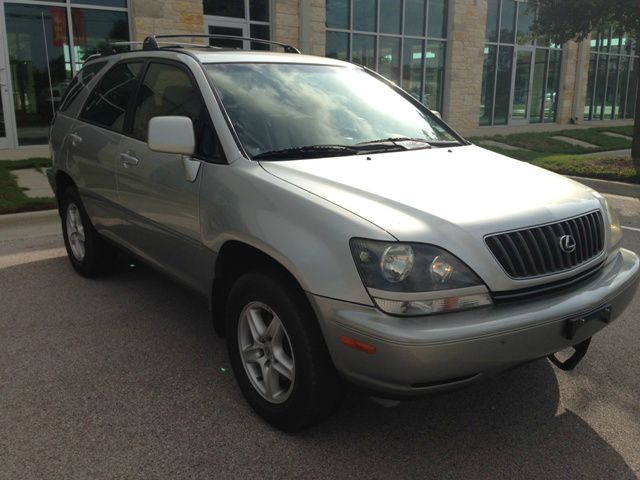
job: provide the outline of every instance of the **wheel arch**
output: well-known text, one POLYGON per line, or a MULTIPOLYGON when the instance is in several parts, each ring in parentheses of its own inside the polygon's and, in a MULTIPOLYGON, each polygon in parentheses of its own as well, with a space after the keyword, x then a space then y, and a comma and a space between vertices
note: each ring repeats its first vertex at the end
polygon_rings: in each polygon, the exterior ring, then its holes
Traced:
POLYGON ((78 187, 69 174, 61 170, 55 173, 55 193, 58 205, 59 211, 62 207, 62 199, 66 190, 71 187, 76 188, 78 187))
POLYGON ((225 310, 227 299, 233 284, 242 274, 257 270, 267 272, 278 277, 298 290, 300 294, 304 295, 305 290, 296 276, 278 260, 257 247, 240 240, 228 240, 221 247, 216 257, 211 295, 211 306, 215 331, 219 336, 223 337, 225 333, 225 310))

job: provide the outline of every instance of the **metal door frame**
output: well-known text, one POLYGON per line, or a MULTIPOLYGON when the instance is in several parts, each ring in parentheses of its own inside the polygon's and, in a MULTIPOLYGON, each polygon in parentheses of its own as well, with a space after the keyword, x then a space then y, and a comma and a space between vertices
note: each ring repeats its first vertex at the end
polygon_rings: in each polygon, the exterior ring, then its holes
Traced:
POLYGON ((522 46, 516 45, 514 48, 512 66, 511 93, 509 103, 509 112, 508 125, 524 125, 530 123, 532 88, 535 64, 536 46, 522 46), (527 113, 525 118, 514 120, 512 116, 513 114, 513 103, 515 95, 515 87, 517 64, 517 57, 519 51, 527 51, 531 53, 529 79, 527 105, 527 113))
MULTIPOLYGON (((0 149, 12 149, 17 147, 17 133, 15 127, 15 110, 13 105, 12 86, 12 77, 9 62, 6 60, 9 58, 8 51, 8 42, 4 40, 4 44, 0 50, 0 94, 2 102, 2 106, 5 125, 6 137, 0 137, 0 149)), ((0 0, 0 39, 7 39, 4 9, 4 2, 0 0)))

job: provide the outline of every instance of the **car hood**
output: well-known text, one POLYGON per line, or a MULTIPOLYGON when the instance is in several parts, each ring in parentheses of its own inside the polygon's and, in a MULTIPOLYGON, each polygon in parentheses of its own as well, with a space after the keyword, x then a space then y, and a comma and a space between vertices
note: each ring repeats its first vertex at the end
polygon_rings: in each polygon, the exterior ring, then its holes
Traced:
POLYGON ((303 160, 260 162, 264 169, 271 174, 340 206, 375 224, 400 240, 431 241, 446 231, 448 239, 458 231, 477 237, 501 231, 552 222, 602 207, 602 197, 591 189, 559 175, 478 147, 472 145, 450 148, 437 148, 378 154, 303 160))

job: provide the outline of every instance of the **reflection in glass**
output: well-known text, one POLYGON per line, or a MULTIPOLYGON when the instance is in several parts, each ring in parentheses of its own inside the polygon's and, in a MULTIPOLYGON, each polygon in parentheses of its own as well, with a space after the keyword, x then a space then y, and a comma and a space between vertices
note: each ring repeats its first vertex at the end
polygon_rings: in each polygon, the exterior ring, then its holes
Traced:
MULTIPOLYGON (((269 25, 255 24, 250 24, 250 37, 258 39, 270 40, 270 29, 269 25)), ((267 44, 256 42, 251 42, 251 48, 254 50, 270 50, 271 47, 267 44)))
POLYGON ((2 92, 0 92, 0 138, 2 138, 6 137, 6 131, 4 115, 2 92))
MULTIPOLYGON (((129 40, 129 29, 127 13, 114 11, 95 10, 80 8, 73 8, 72 12, 75 58, 77 69, 81 68, 85 60, 91 55, 98 53, 108 53, 115 48, 110 46, 110 42, 125 42, 129 40)), ((117 50, 124 51, 129 48, 118 46, 117 50)))
POLYGON ((349 0, 327 0, 326 7, 326 28, 332 28, 349 29, 349 0))
POLYGON ((593 106, 592 102, 593 98, 594 89, 596 76, 597 56, 596 54, 590 54, 589 68, 588 72, 586 102, 585 101, 584 118, 585 120, 589 120, 593 106))
POLYGON ((427 41, 425 57, 426 68, 425 69, 425 93, 424 104, 430 109, 439 111, 441 106, 440 104, 442 95, 442 91, 444 80, 444 70, 446 42, 438 41, 427 41))
POLYGON ((536 49, 533 78, 531 92, 531 102, 530 123, 538 123, 542 121, 543 103, 545 110, 547 107, 547 100, 545 94, 546 62, 547 58, 547 50, 543 49, 536 49))
POLYGON ((488 6, 486 28, 486 41, 491 42, 498 42, 499 14, 500 0, 488 0, 488 6))
POLYGON ((93 5, 113 7, 126 8, 127 6, 127 0, 71 0, 71 4, 76 4, 93 5))
POLYGON ((508 119, 510 90, 511 88, 511 78, 513 59, 513 47, 504 46, 500 46, 498 52, 498 67, 496 87, 496 91, 494 113, 494 125, 506 124, 508 119))
POLYGON ((631 61, 630 68, 630 79, 627 97, 626 107, 625 114, 625 118, 634 118, 634 115, 636 103, 636 96, 640 94, 639 89, 639 84, 637 78, 637 72, 639 67, 638 63, 638 59, 636 57, 635 61, 631 61))
POLYGON ((401 9, 398 4, 397 0, 380 0, 380 32, 385 33, 397 34, 401 33, 401 9))
POLYGON ((481 94, 480 117, 480 125, 490 125, 493 107, 494 90, 495 82, 497 46, 492 45, 490 46, 486 46, 484 50, 484 61, 482 87, 481 94))
POLYGON ((212 15, 229 17, 240 18, 245 18, 245 4, 244 0, 225 1, 215 0, 204 0, 203 7, 205 15, 212 15))
POLYGON ((561 62, 561 58, 562 54, 561 50, 549 50, 549 59, 547 85, 545 96, 544 111, 544 122, 555 122, 556 120, 560 84, 561 62))
POLYGON ((379 42, 379 47, 378 72, 386 78, 397 84, 400 83, 400 37, 380 37, 379 42))
POLYGON ((353 30, 370 31, 376 31, 376 0, 353 0, 353 30))
POLYGON ((426 14, 425 9, 425 0, 405 0, 405 35, 424 36, 425 32, 425 18, 426 14))
POLYGON ((619 57, 615 56, 610 57, 608 72, 607 89, 605 97, 605 104, 603 114, 604 119, 612 119, 614 115, 614 110, 616 90, 616 83, 618 71, 618 63, 619 57))
MULTIPOLYGON (((243 37, 243 29, 235 27, 226 27, 214 25, 208 26, 209 34, 231 36, 243 37)), ((226 39, 214 38, 209 38, 209 45, 224 48, 243 49, 243 40, 226 39)))
POLYGON ((424 41, 420 40, 408 38, 404 40, 403 65, 403 82, 402 87, 418 100, 422 102, 422 82, 424 41))
POLYGON ((447 27, 446 23, 447 19, 447 0, 429 0, 428 5, 428 17, 427 36, 438 38, 446 38, 447 34, 447 27))
POLYGON ((535 18, 535 11, 528 3, 520 2, 519 4, 517 24, 517 43, 522 45, 525 44, 529 44, 533 43, 533 34, 532 29, 535 18))
POLYGON ((253 156, 268 152, 314 145, 352 145, 392 137, 403 136, 428 140, 452 140, 451 134, 391 88, 360 69, 311 65, 281 64, 211 64, 206 67, 220 94, 222 102, 246 150, 253 156))
POLYGON ((593 119, 602 120, 603 107, 605 96, 605 89, 607 68, 608 60, 606 56, 602 56, 598 64, 596 79, 593 115, 593 119))
POLYGON ((499 41, 502 43, 514 43, 515 37, 516 4, 516 0, 502 0, 501 26, 500 37, 499 41))
POLYGON ((620 119, 624 118, 625 98, 627 86, 629 71, 629 65, 630 57, 621 57, 620 62, 620 73, 618 78, 617 95, 615 105, 615 118, 620 119))
POLYGON ((64 93, 71 80, 71 72, 69 40, 66 11, 65 7, 54 7, 35 5, 12 4, 6 3, 5 8, 7 39, 13 87, 17 132, 20 145, 46 144, 48 139, 48 128, 55 110, 59 107, 64 93), (51 77, 51 85, 49 81, 49 73, 51 77))
POLYGON ((332 58, 343 60, 348 60, 349 56, 348 47, 348 34, 346 33, 329 31, 326 34, 326 56, 332 58))
POLYGON ((249 10, 250 16, 250 20, 255 21, 260 21, 269 22, 269 0, 250 0, 249 10))
POLYGON ((375 36, 369 35, 354 34, 352 38, 352 61, 357 64, 365 66, 372 69, 375 69, 376 54, 375 53, 375 36))
POLYGON ((528 50, 518 50, 516 56, 516 64, 512 111, 512 118, 515 120, 523 120, 528 117, 530 76, 531 74, 531 68, 532 52, 528 50))

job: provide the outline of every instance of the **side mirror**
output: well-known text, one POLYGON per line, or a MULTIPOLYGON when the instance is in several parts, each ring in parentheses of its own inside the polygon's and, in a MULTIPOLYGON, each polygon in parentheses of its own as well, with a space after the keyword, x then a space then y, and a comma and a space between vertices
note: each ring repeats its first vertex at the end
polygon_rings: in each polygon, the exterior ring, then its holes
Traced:
POLYGON ((179 154, 189 156, 193 155, 195 148, 195 138, 192 121, 189 117, 175 116, 161 116, 152 118, 149 122, 148 131, 148 146, 150 150, 157 152, 179 154))

